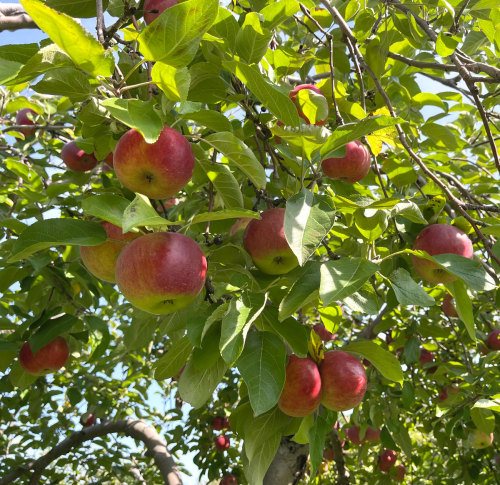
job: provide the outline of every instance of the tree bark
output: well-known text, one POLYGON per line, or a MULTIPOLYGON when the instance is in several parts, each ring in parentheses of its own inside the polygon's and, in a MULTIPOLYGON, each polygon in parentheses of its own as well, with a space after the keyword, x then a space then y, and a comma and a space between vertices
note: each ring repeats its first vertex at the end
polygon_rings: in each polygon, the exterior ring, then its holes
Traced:
POLYGON ((106 421, 74 433, 53 448, 43 456, 14 470, 4 478, 0 479, 0 485, 7 485, 23 475, 32 472, 29 484, 35 484, 39 483, 44 470, 48 465, 59 458, 85 442, 112 433, 121 433, 143 442, 147 449, 146 456, 152 456, 166 485, 182 485, 176 464, 168 451, 165 443, 153 426, 148 425, 142 420, 127 419, 120 421, 106 421))
POLYGON ((290 437, 282 437, 278 451, 271 464, 263 480, 263 485, 296 485, 304 473, 309 451, 308 445, 302 445, 291 441, 290 437))
POLYGON ((0 32, 7 30, 12 31, 26 28, 33 29, 39 28, 26 12, 20 4, 8 3, 6 4, 0 4, 0 32))

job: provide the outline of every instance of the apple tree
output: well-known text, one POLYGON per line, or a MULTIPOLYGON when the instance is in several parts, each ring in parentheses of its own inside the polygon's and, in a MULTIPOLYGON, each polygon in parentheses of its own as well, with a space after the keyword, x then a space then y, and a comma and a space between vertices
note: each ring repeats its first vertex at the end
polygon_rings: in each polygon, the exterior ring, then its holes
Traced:
POLYGON ((39 43, 0 45, 0 233, 0 370, 0 483, 180 483, 186 454, 213 484, 274 484, 500 483, 497 418, 500 409, 498 308, 500 257, 499 181, 500 7, 497 0, 431 0, 421 3, 404 0, 81 0, 25 0, 0 5, 0 31, 39 29, 47 36, 39 43), (94 33, 83 27, 80 19, 94 19, 94 33))

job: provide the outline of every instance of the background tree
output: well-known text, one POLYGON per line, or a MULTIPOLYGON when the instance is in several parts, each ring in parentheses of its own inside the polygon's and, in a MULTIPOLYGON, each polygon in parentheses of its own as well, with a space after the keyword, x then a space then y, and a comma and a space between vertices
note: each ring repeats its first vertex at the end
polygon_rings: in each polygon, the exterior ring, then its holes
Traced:
MULTIPOLYGON (((48 35, 40 44, 0 45, 1 186, 0 351, 0 450, 0 483, 179 483, 179 457, 195 449, 195 465, 213 481, 259 484, 324 483, 499 483, 496 428, 500 402, 498 378, 498 272, 500 264, 498 186, 500 8, 496 0, 376 1, 217 0, 168 2, 23 0, 20 4, 0 4, 0 31, 35 26, 48 35), (208 268, 203 290, 187 305, 171 314, 155 315, 131 305, 109 275, 94 276, 110 263, 105 255, 83 265, 81 254, 104 243, 120 244, 121 232, 111 236, 103 220, 138 238, 127 248, 150 232, 187 235, 202 248, 208 268), (321 365, 327 350, 343 350, 365 364, 367 392, 352 412, 331 410, 325 401, 306 416, 293 417, 280 400, 290 353, 321 365), (164 126, 170 127, 191 145, 195 161, 192 176, 174 195, 144 196, 156 174, 150 172, 134 192, 122 170, 125 161, 139 158, 127 148, 114 149, 125 133, 134 128, 150 144, 157 142, 164 126), (26 341, 34 354, 59 336, 68 343, 71 356, 60 370, 41 376, 26 373, 17 357, 26 341), (282 225, 281 248, 268 262, 259 251, 282 225), (251 231, 264 211, 281 216, 252 240, 251 231), (96 37, 88 33, 75 18, 96 18, 96 37), (361 175, 348 169, 362 159, 361 175), (71 157, 62 148, 75 140, 71 157), (96 424, 87 423, 89 413, 97 418, 96 424)), ((162 261, 151 257, 136 272, 150 283, 162 261)), ((174 153, 178 145, 158 145, 152 162, 174 153)), ((322 390, 332 374, 320 366, 322 390)), ((132 263, 123 257, 120 266, 127 269, 132 263)))

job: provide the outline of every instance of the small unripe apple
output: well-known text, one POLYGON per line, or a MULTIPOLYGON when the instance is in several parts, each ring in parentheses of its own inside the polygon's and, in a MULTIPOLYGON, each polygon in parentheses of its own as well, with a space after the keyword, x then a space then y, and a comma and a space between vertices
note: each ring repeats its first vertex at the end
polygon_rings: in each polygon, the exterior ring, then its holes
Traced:
POLYGON ((390 469, 390 473, 391 477, 394 481, 401 482, 403 481, 406 474, 406 470, 404 466, 405 465, 399 464, 401 465, 394 466, 390 469))
POLYGON ((322 389, 322 396, 321 403, 326 407, 334 411, 342 411, 351 409, 361 403, 365 394, 367 386, 367 378, 365 370, 361 363, 357 358, 346 352, 337 350, 324 353, 324 359, 320 366, 320 370, 322 389))
POLYGON ((163 199, 171 197, 178 193, 191 179, 195 164, 193 151, 187 139, 177 131, 169 127, 165 126, 162 130, 156 142, 150 144, 146 142, 140 132, 134 129, 127 131, 120 139, 115 148, 113 156, 113 163, 116 174, 121 183, 131 191, 140 193, 154 199, 163 199))
POLYGON ((169 314, 187 306, 194 300, 204 286, 207 268, 207 263, 203 252, 196 242, 183 234, 168 232, 146 234, 129 243, 121 252, 117 259, 115 276, 118 287, 126 299, 135 306, 140 309, 153 314, 169 314))
POLYGON ((296 86, 289 94, 289 97, 296 106, 299 117, 305 120, 307 124, 312 124, 320 126, 324 125, 327 121, 329 116, 329 108, 328 101, 319 88, 310 84, 304 84, 296 86))
POLYGON ((500 350, 500 330, 496 330, 492 332, 491 332, 488 337, 486 342, 488 347, 493 350, 500 350))
POLYGON ((33 355, 29 342, 25 342, 22 347, 19 354, 19 361, 21 366, 27 373, 38 376, 47 374, 60 369, 65 365, 68 359, 70 351, 69 347, 65 339, 59 336, 38 350, 33 355))
POLYGON ((286 367, 286 374, 285 383, 278 402, 278 406, 285 414, 295 417, 303 417, 308 415, 317 409, 321 401, 321 390, 322 386, 320 374, 316 363, 311 358, 300 358, 292 354, 286 367))
POLYGON ((488 447, 492 444, 494 437, 493 433, 488 434, 484 432, 477 429, 471 431, 468 437, 467 442, 468 445, 476 449, 482 449, 488 447))
POLYGON ((80 424, 84 427, 89 427, 95 424, 96 420, 94 414, 91 413, 86 416, 81 416, 80 419, 80 424))
POLYGON ((447 293, 443 299, 442 305, 442 309, 445 314, 449 317, 455 318, 459 316, 456 309, 452 302, 453 298, 451 294, 447 293))
POLYGON ((320 337, 322 341, 327 342, 335 339, 336 335, 327 330, 324 324, 320 323, 313 325, 313 329, 316 334, 320 337))
POLYGON ((385 449, 381 454, 378 459, 378 466, 381 471, 383 471, 388 472, 395 463, 397 459, 397 453, 393 450, 389 449, 385 449))
POLYGON ((217 451, 223 451, 228 449, 230 445, 230 439, 224 435, 219 435, 218 437, 214 438, 214 443, 217 451))
POLYGON ((370 170, 371 166, 371 156, 367 147, 360 142, 356 140, 346 144, 346 153, 344 157, 338 158, 328 158, 322 161, 322 169, 324 174, 328 177, 335 180, 339 180, 352 183, 357 182, 364 178, 370 170))
MULTIPOLYGON (((30 108, 23 108, 17 112, 15 121, 16 125, 35 125, 34 121, 28 117, 28 114, 31 114, 33 118, 37 118, 38 114, 37 112, 30 108)), ((16 130, 23 134, 26 139, 31 136, 35 133, 36 129, 32 128, 24 128, 16 130)))
POLYGON ((98 161, 93 154, 87 154, 84 150, 79 148, 75 141, 71 141, 64 145, 61 151, 61 158, 68 168, 74 171, 81 172, 92 170, 97 165, 98 161))
POLYGON ((243 244, 245 249, 250 255, 256 267, 264 273, 272 275, 278 275, 287 273, 298 266, 298 260, 288 244, 284 232, 284 226, 285 208, 276 208, 264 211, 261 215, 261 220, 252 219, 246 227, 243 237, 243 244))
POLYGON ((224 476, 219 483, 219 485, 238 485, 237 478, 232 474, 228 474, 224 476))
POLYGON ((423 365, 434 361, 434 354, 426 349, 422 347, 419 359, 420 364, 423 365))
POLYGON ((115 272, 117 259, 120 253, 126 244, 140 236, 142 234, 129 232, 124 234, 121 228, 109 222, 102 222, 101 224, 105 230, 107 235, 107 241, 97 246, 80 246, 80 253, 83 263, 89 272, 100 279, 108 282, 115 283, 115 272))
POLYGON ((177 0, 146 0, 144 3, 144 20, 147 25, 151 24, 163 11, 172 6, 178 4, 177 0))
MULTIPOLYGON (((433 256, 450 253, 455 254, 471 259, 473 258, 473 246, 471 241, 465 233, 457 227, 444 224, 433 224, 423 229, 416 239, 414 244, 413 249, 426 251, 429 255, 433 256)), ((456 277, 446 271, 433 262, 426 259, 417 257, 412 255, 413 264, 418 274, 424 279, 432 283, 442 283, 454 281, 456 277)))

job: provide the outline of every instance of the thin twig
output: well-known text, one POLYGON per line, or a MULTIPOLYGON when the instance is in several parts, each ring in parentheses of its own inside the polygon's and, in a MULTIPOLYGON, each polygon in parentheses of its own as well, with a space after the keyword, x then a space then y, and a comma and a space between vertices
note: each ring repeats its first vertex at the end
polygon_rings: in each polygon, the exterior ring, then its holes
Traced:
POLYGON ((96 15, 97 23, 96 28, 97 32, 97 36, 100 43, 103 44, 105 43, 104 33, 105 29, 104 21, 103 4, 102 0, 96 0, 96 15))

